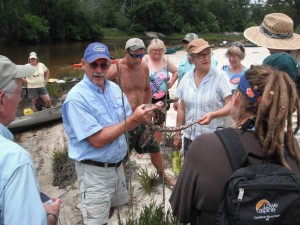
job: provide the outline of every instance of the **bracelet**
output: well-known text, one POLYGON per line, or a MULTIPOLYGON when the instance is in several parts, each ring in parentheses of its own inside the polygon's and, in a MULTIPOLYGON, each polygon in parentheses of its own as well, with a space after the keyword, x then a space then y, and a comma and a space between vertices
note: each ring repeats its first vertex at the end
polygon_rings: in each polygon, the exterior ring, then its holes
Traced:
POLYGON ((49 212, 51 213, 47 213, 47 218, 49 215, 53 215, 55 218, 57 223, 58 218, 56 214, 49 212))

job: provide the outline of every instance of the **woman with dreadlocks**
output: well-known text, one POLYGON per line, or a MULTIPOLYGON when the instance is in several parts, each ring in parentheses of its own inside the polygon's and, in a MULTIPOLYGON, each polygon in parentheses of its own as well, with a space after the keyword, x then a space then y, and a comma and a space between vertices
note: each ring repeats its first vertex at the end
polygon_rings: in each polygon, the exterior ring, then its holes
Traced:
MULTIPOLYGON (((240 79, 237 89, 232 90, 233 95, 231 100, 230 113, 236 124, 236 131, 247 154, 250 152, 262 157, 275 157, 281 165, 291 170, 300 178, 300 159, 299 146, 294 136, 294 131, 292 127, 292 116, 293 112, 297 111, 298 119, 298 128, 300 123, 299 112, 299 101, 294 83, 286 73, 274 70, 267 66, 252 66, 240 79)), ((215 133, 199 135, 190 145, 183 167, 171 196, 170 201, 174 214, 181 222, 201 225, 214 224, 217 209, 224 186, 227 180, 233 173, 230 162, 222 143, 215 133)), ((263 163, 263 161, 249 157, 249 164, 259 163, 263 163)))

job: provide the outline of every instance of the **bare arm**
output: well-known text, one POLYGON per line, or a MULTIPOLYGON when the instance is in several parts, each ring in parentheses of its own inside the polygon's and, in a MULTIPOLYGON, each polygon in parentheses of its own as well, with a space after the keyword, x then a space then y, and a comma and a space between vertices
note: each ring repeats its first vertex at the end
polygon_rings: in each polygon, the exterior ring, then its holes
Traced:
POLYGON ((107 79, 117 84, 118 84, 118 81, 117 76, 118 78, 117 64, 113 64, 115 65, 111 65, 106 76, 107 79))
POLYGON ((48 82, 50 76, 50 72, 49 69, 47 69, 44 74, 45 84, 45 86, 48 82))
POLYGON ((170 62, 168 62, 168 68, 169 72, 173 73, 172 74, 172 77, 170 81, 167 84, 169 90, 174 84, 178 78, 178 69, 176 65, 170 62))
POLYGON ((210 121, 216 118, 225 117, 230 115, 230 104, 232 95, 225 97, 225 106, 220 109, 216 111, 207 113, 202 117, 199 119, 198 123, 201 125, 205 125, 210 123, 210 121))
POLYGON ((143 105, 142 105, 137 108, 136 109, 132 115, 126 119, 126 123, 125 124, 125 120, 113 126, 107 127, 99 131, 87 138, 87 140, 90 144, 96 148, 100 148, 110 143, 126 132, 126 129, 131 130, 135 128, 140 124, 142 123, 146 123, 152 115, 152 111, 158 107, 154 106, 150 108, 143 109, 143 105))
POLYGON ((149 73, 149 69, 147 65, 145 63, 145 75, 146 73, 145 80, 145 89, 143 103, 146 104, 151 104, 152 100, 152 91, 150 85, 149 73))
POLYGON ((46 204, 48 203, 43 203, 44 208, 47 214, 47 225, 56 225, 58 221, 57 222, 59 215, 61 203, 61 200, 59 198, 55 198, 51 200, 53 200, 53 203, 50 205, 46 204))

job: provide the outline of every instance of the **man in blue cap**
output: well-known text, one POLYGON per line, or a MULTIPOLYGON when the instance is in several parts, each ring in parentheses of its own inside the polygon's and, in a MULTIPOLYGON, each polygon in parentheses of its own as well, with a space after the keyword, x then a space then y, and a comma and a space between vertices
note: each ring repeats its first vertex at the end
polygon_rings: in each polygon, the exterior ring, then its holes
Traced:
POLYGON ((64 103, 62 110, 64 127, 69 137, 69 158, 76 160, 76 167, 78 182, 78 186, 81 198, 81 209, 85 225, 86 224, 92 225, 97 224, 107 224, 109 219, 112 215, 115 207, 124 204, 128 201, 128 197, 123 167, 122 162, 127 152, 127 145, 124 133, 128 130, 134 129, 142 123, 146 123, 150 118, 155 107, 143 109, 144 105, 140 105, 133 113, 126 97, 122 92, 118 85, 108 80, 106 76, 111 63, 110 56, 107 46, 101 43, 92 43, 86 48, 82 62, 83 67, 85 74, 82 80, 70 90, 64 103))

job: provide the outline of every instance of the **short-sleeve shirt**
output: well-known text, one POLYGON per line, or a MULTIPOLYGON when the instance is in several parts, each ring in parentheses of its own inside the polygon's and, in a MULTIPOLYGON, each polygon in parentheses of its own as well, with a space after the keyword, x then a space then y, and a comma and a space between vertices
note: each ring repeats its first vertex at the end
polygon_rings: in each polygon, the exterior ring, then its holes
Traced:
MULTIPOLYGON (((194 79, 194 71, 188 72, 183 78, 178 87, 176 91, 176 97, 180 100, 184 100, 185 106, 185 123, 189 123, 197 120, 209 112, 217 111, 225 106, 225 98, 231 95, 231 86, 229 82, 229 78, 225 72, 215 67, 211 66, 209 71, 206 75, 201 82, 197 88, 194 79)), ((205 133, 210 133, 215 131, 217 127, 226 127, 226 121, 225 117, 221 118, 217 118, 213 120, 207 125, 201 125, 197 124, 183 131, 184 137, 193 140, 199 135, 205 133)))
POLYGON ((229 70, 229 65, 224 65, 222 68, 227 74, 230 80, 230 82, 232 85, 233 89, 236 89, 238 85, 239 79, 242 75, 243 76, 248 68, 247 67, 243 67, 243 70, 238 73, 234 74, 229 70))
POLYGON ((47 215, 40 198, 39 189, 35 174, 34 167, 31 156, 27 151, 17 144, 13 142, 13 136, 9 130, 0 123, 0 225, 14 225, 19 224, 42 225, 47 225, 47 215))
POLYGON ((106 127, 116 125, 132 114, 131 108, 125 95, 121 90, 118 85, 106 79, 105 80, 105 87, 103 92, 100 87, 91 82, 85 74, 83 80, 81 81, 70 90, 64 103, 62 109, 63 122, 65 130, 69 137, 69 157, 77 161, 90 160, 107 163, 116 163, 122 161, 127 152, 127 145, 125 135, 122 135, 115 140, 101 148, 94 148, 86 139, 92 135, 106 127))
MULTIPOLYGON (((39 62, 36 66, 32 66, 36 69, 35 70, 34 74, 30 77, 26 77, 27 83, 28 88, 40 88, 45 86, 44 81, 45 83, 45 79, 44 75, 45 73, 48 69, 43 63, 39 62)), ((28 64, 26 65, 30 65, 32 64, 28 64)))

